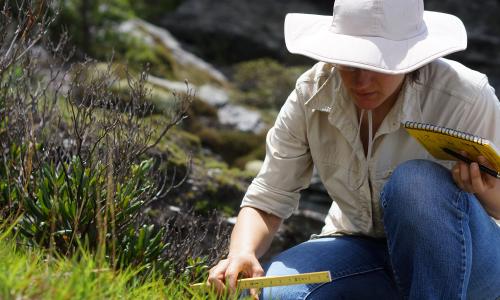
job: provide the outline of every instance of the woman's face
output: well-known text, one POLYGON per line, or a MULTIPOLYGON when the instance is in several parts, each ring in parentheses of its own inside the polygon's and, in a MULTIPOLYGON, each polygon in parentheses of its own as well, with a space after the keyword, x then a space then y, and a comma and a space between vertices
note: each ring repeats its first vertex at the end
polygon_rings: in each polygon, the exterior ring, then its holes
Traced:
POLYGON ((405 74, 390 75, 356 68, 339 66, 336 68, 338 69, 344 85, 356 105, 359 109, 372 110, 385 107, 388 108, 392 107, 398 95, 405 77, 405 74))

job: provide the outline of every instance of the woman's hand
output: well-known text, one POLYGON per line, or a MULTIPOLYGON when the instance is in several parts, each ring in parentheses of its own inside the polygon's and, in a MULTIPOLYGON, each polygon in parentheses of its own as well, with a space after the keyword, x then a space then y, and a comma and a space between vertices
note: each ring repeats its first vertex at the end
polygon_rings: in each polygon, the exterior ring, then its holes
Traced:
MULTIPOLYGON (((476 194, 478 199, 489 214, 495 218, 500 220, 500 180, 492 176, 480 171, 478 163, 474 162, 475 163, 468 164, 462 161, 458 161, 452 169, 452 177, 458 187, 467 192, 476 194)), ((481 156, 477 159, 483 166, 491 167, 487 160, 481 156)), ((466 153, 461 152, 462 155, 467 156, 466 153)))
MULTIPOLYGON (((264 272, 256 256, 252 254, 238 254, 236 255, 231 255, 226 259, 220 261, 217 265, 210 269, 207 285, 213 286, 219 295, 223 295, 228 292, 232 294, 232 293, 236 292, 236 283, 240 274, 246 278, 264 276, 264 272), (229 289, 229 291, 226 290, 226 284, 229 289)), ((251 289, 250 294, 254 299, 258 299, 258 289, 251 289)))
MULTIPOLYGON (((480 172, 479 166, 476 162, 469 164, 462 161, 458 161, 455 165, 452 170, 453 178, 456 184, 463 190, 470 193, 480 194, 490 189, 494 188, 496 179, 488 174, 480 172)), ((481 156, 477 160, 483 165, 488 166, 486 159, 481 156)), ((460 153, 464 156, 467 156, 467 154, 463 152, 460 153)))
MULTIPOLYGON (((239 275, 246 277, 259 277, 265 274, 257 258, 266 252, 270 245, 274 235, 282 222, 281 218, 252 207, 243 207, 240 211, 234 228, 232 232, 228 258, 221 261, 210 270, 207 285, 213 286, 219 295, 224 295, 227 293, 234 293, 236 290, 236 283, 239 275), (225 290, 227 286, 230 290, 225 290)), ((251 295, 258 300, 258 290, 250 290, 251 295)))

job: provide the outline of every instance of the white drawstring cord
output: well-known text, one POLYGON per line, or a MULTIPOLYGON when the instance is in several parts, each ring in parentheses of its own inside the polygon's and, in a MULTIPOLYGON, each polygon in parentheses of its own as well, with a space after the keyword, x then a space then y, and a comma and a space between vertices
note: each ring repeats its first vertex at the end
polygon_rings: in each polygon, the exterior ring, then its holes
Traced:
POLYGON ((361 144, 361 147, 363 147, 359 137, 365 110, 361 109, 358 127, 355 139, 353 145, 353 151, 349 160, 348 166, 349 166, 347 182, 348 186, 354 191, 359 189, 362 186, 368 175, 369 169, 369 163, 371 159, 372 154, 373 142, 373 132, 372 111, 368 110, 367 114, 368 120, 369 137, 368 138, 368 147, 366 155, 366 163, 364 169, 363 176, 358 184, 353 187, 352 182, 353 173, 352 171, 354 167, 352 165, 354 161, 355 156, 358 149, 358 144, 361 144))

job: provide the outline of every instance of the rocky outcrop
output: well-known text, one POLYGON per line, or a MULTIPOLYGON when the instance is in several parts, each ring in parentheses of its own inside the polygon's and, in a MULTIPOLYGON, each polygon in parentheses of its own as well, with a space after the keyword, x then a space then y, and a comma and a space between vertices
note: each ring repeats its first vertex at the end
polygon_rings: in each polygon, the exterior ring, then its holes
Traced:
MULTIPOLYGON (((198 85, 190 83, 189 87, 194 91, 196 97, 206 103, 218 109, 218 119, 222 127, 248 132, 259 133, 267 127, 262 120, 261 115, 258 111, 249 109, 235 104, 229 104, 230 95, 230 89, 226 77, 218 70, 211 65, 200 58, 182 48, 178 41, 166 30, 141 20, 135 19, 123 23, 118 27, 118 31, 138 39, 151 47, 155 47, 162 46, 171 58, 172 64, 184 72, 188 72, 188 80, 192 77, 196 78, 198 85)), ((173 101, 173 96, 167 92, 185 93, 187 88, 185 82, 170 80, 149 75, 147 80, 152 86, 152 101, 159 107, 168 107, 168 104, 173 101)))
POLYGON ((207 59, 221 63, 229 63, 263 57, 283 58, 288 55, 284 47, 283 32, 283 21, 287 12, 328 13, 331 9, 333 2, 324 1, 280 0, 269 1, 265 0, 246 1, 238 0, 221 0, 217 1, 205 0, 187 0, 182 3, 176 11, 165 16, 160 24, 167 28, 179 39, 194 46, 192 51, 207 59))
MULTIPOLYGON (((188 86, 195 91, 195 96, 202 101, 218 109, 217 112, 217 120, 221 127, 247 132, 252 132, 258 134, 262 132, 267 126, 262 120, 261 114, 256 110, 252 110, 236 104, 229 104, 229 96, 227 91, 221 88, 208 84, 198 87, 192 84, 188 86)), ((161 97, 157 88, 159 88, 175 92, 182 93, 186 91, 186 85, 184 82, 172 81, 156 77, 150 75, 148 78, 149 83, 156 87, 152 92, 153 99, 161 97)), ((164 101, 172 101, 170 95, 163 95, 164 101)), ((156 99, 155 104, 157 105, 162 102, 156 99)))
POLYGON ((218 110, 218 114, 219 122, 224 125, 229 126, 243 132, 253 132, 257 134, 263 131, 267 127, 262 121, 261 114, 257 111, 248 109, 244 107, 237 105, 228 104, 218 110))
MULTIPOLYGON (((196 97, 210 105, 217 107, 221 107, 227 104, 229 100, 229 96, 226 90, 209 84, 205 84, 200 87, 194 86, 196 85, 189 84, 189 88, 193 89, 195 93, 196 97)), ((173 81, 149 75, 147 79, 149 83, 157 87, 165 89, 169 91, 180 93, 186 92, 186 83, 178 81, 173 81)))
POLYGON ((500 89, 500 19, 498 15, 500 11, 500 0, 471 1, 459 2, 451 0, 425 0, 425 6, 426 10, 430 10, 444 12, 453 14, 459 17, 463 22, 467 30, 468 40, 468 45, 467 50, 451 55, 450 57, 459 61, 470 67, 488 75, 490 82, 497 90, 497 96, 500 89))
POLYGON ((183 75, 192 81, 192 78, 202 78, 208 81, 223 85, 227 84, 227 79, 222 73, 204 60, 189 52, 183 49, 178 41, 166 30, 146 22, 139 19, 135 19, 124 22, 118 27, 118 31, 140 40, 144 43, 151 47, 159 46, 165 49, 167 55, 171 57, 171 62, 175 71, 179 71, 178 77, 183 75))

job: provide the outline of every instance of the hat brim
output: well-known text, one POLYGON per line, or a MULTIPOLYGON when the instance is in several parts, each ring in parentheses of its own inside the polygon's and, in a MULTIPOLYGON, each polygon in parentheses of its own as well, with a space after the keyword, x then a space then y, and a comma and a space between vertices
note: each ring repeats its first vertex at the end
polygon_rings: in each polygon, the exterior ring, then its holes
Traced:
POLYGON ((285 21, 285 40, 287 48, 291 53, 303 55, 324 62, 342 64, 388 74, 399 74, 411 72, 439 57, 465 49, 467 45, 467 37, 465 28, 461 20, 452 15, 436 12, 424 11, 423 19, 427 29, 423 33, 408 40, 391 40, 379 37, 367 36, 352 36, 339 34, 330 30, 333 17, 308 14, 287 14, 285 21))

